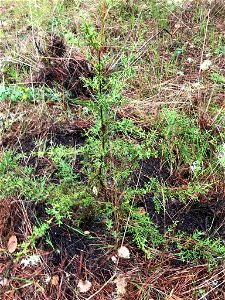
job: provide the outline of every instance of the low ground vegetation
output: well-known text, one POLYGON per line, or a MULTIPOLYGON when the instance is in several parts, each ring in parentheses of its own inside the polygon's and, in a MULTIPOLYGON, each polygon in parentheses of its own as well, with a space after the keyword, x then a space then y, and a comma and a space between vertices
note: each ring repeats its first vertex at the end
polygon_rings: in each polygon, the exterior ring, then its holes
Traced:
POLYGON ((0 299, 158 299, 224 299, 225 217, 225 188, 224 184, 225 152, 225 121, 224 100, 225 74, 224 5, 222 1, 115 1, 100 1, 94 4, 90 1, 22 1, 3 0, 0 5, 2 14, 0 20, 0 66, 1 70, 0 105, 0 299))

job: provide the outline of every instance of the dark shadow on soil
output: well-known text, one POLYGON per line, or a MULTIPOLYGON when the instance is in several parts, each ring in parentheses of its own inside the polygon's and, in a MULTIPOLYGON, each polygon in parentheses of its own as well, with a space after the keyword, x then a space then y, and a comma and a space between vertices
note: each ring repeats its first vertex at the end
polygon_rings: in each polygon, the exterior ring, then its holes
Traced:
MULTIPOLYGON (((225 196, 222 190, 219 192, 211 192, 207 195, 201 195, 198 202, 191 201, 184 203, 176 199, 167 202, 165 208, 161 208, 159 214, 156 210, 154 202, 154 193, 150 193, 145 195, 143 203, 137 204, 145 208, 151 218, 158 226, 161 233, 165 232, 170 225, 177 223, 176 230, 180 230, 189 234, 191 234, 196 230, 204 232, 211 236, 220 236, 221 238, 225 238, 225 196)), ((139 176, 139 185, 142 186, 152 178, 156 178, 159 182, 163 182, 167 185, 174 186, 178 186, 188 182, 191 176, 187 169, 185 168, 175 174, 170 175, 170 171, 168 166, 162 166, 159 158, 153 158, 143 162, 141 172, 139 176)), ((136 175, 136 180, 138 180, 138 175, 136 175)))
POLYGON ((131 179, 131 185, 134 186, 143 187, 145 183, 149 182, 150 178, 154 178, 160 181, 158 182, 165 181, 169 178, 170 174, 168 165, 162 165, 160 158, 151 158, 149 159, 143 160, 140 169, 140 171, 134 173, 131 179))
POLYGON ((47 132, 43 132, 39 134, 30 134, 23 136, 18 140, 16 137, 11 139, 3 137, 2 141, 2 145, 5 149, 11 147, 17 148, 17 153, 28 153, 37 149, 36 143, 41 140, 45 143, 47 147, 60 145, 67 146, 76 147, 84 144, 86 138, 84 134, 87 128, 74 128, 69 130, 63 126, 58 126, 56 127, 50 127, 47 132))
POLYGON ((88 270, 100 281, 104 279, 108 280, 112 275, 112 263, 108 259, 106 254, 107 250, 107 245, 109 245, 109 241, 107 241, 102 237, 102 233, 105 229, 103 227, 96 230, 89 235, 85 236, 74 229, 65 225, 59 226, 61 227, 56 226, 51 228, 50 234, 50 238, 55 250, 50 261, 51 267, 58 266, 62 263, 62 260, 64 260, 64 271, 69 272, 78 278, 82 277, 83 273, 85 271, 85 267, 88 266, 88 270), (96 237, 99 233, 101 238, 96 237), (73 260, 73 263, 70 261, 73 260))
POLYGON ((225 199, 223 195, 221 198, 209 200, 209 202, 198 202, 186 204, 178 201, 167 203, 165 209, 165 214, 162 210, 158 214, 153 203, 152 195, 147 195, 145 199, 145 203, 147 210, 152 220, 158 225, 161 232, 163 232, 171 225, 177 222, 176 229, 183 231, 189 234, 193 233, 196 230, 206 232, 210 235, 218 235, 223 239, 225 236, 225 199))

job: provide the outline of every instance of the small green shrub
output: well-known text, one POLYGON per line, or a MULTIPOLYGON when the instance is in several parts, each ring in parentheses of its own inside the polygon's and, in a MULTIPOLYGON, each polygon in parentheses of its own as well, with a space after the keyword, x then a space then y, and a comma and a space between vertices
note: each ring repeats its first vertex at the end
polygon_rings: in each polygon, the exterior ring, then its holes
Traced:
POLYGON ((26 87, 22 85, 17 85, 19 86, 0 86, 0 101, 4 101, 7 99, 12 101, 13 102, 36 102, 47 101, 58 102, 62 100, 62 93, 57 90, 57 89, 53 88, 53 89, 46 87, 42 88, 44 89, 30 87, 26 87))
POLYGON ((210 269, 218 265, 224 259, 225 253, 225 247, 223 241, 219 238, 215 238, 207 237, 205 233, 199 231, 195 231, 192 235, 188 237, 187 235, 181 232, 178 233, 174 242, 179 250, 178 255, 182 261, 185 261, 197 263, 201 263, 201 261, 206 261, 210 269))
POLYGON ((215 73, 210 74, 210 79, 214 82, 218 84, 225 84, 225 77, 217 72, 213 72, 215 73))

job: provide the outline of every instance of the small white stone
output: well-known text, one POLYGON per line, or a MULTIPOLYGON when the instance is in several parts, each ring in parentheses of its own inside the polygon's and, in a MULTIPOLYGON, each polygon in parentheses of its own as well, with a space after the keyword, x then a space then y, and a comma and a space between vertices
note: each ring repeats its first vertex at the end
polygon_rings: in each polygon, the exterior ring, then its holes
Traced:
POLYGON ((178 70, 177 75, 182 76, 184 76, 184 72, 183 71, 179 71, 178 70))
POLYGON ((181 6, 186 2, 183 0, 167 0, 167 4, 172 5, 172 4, 175 5, 181 5, 181 6))
POLYGON ((209 69, 212 65, 212 61, 208 59, 204 61, 203 61, 201 65, 200 66, 200 70, 205 71, 209 69))
POLYGON ((4 287, 9 285, 9 280, 7 278, 3 277, 4 278, 0 278, 0 286, 4 287))
POLYGON ((201 169, 201 167, 198 161, 194 161, 192 165, 190 167, 192 172, 194 173, 196 171, 200 171, 201 169))
POLYGON ((77 287, 80 293, 84 293, 88 292, 91 288, 92 287, 92 283, 90 281, 86 280, 85 281, 83 280, 79 280, 77 287))
POLYGON ((90 233, 91 232, 87 230, 85 231, 84 232, 85 235, 89 235, 90 233))
POLYGON ((121 246, 118 250, 118 257, 128 259, 130 258, 130 252, 128 248, 124 246, 121 246))
POLYGON ((51 279, 51 276, 50 275, 46 275, 44 278, 44 282, 47 284, 50 283, 51 279))
POLYGON ((97 196, 98 195, 98 191, 96 186, 94 186, 92 192, 93 190, 94 195, 97 196))
POLYGON ((118 261, 117 257, 116 256, 112 256, 111 258, 112 262, 116 264, 118 261))
POLYGON ((221 165, 225 168, 225 142, 222 146, 218 156, 219 161, 221 165))
POLYGON ((29 256, 21 260, 21 265, 23 265, 25 267, 29 266, 33 266, 38 265, 41 261, 41 257, 38 255, 34 255, 36 254, 29 256))

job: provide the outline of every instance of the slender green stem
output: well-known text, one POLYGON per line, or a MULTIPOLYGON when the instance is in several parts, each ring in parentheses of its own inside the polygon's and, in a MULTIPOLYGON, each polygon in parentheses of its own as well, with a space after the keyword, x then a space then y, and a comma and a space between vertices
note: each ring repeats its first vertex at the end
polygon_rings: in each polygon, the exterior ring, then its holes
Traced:
POLYGON ((102 187, 104 186, 102 178, 103 172, 103 167, 105 163, 106 140, 107 129, 106 128, 106 122, 104 114, 104 106, 102 102, 103 91, 102 84, 102 69, 101 62, 102 46, 104 34, 105 20, 106 4, 106 0, 103 0, 102 7, 101 27, 100 38, 100 43, 98 51, 98 67, 99 87, 99 96, 101 101, 100 104, 100 110, 101 130, 101 142, 102 152, 100 160, 101 162, 99 170, 100 184, 101 182, 102 187))

